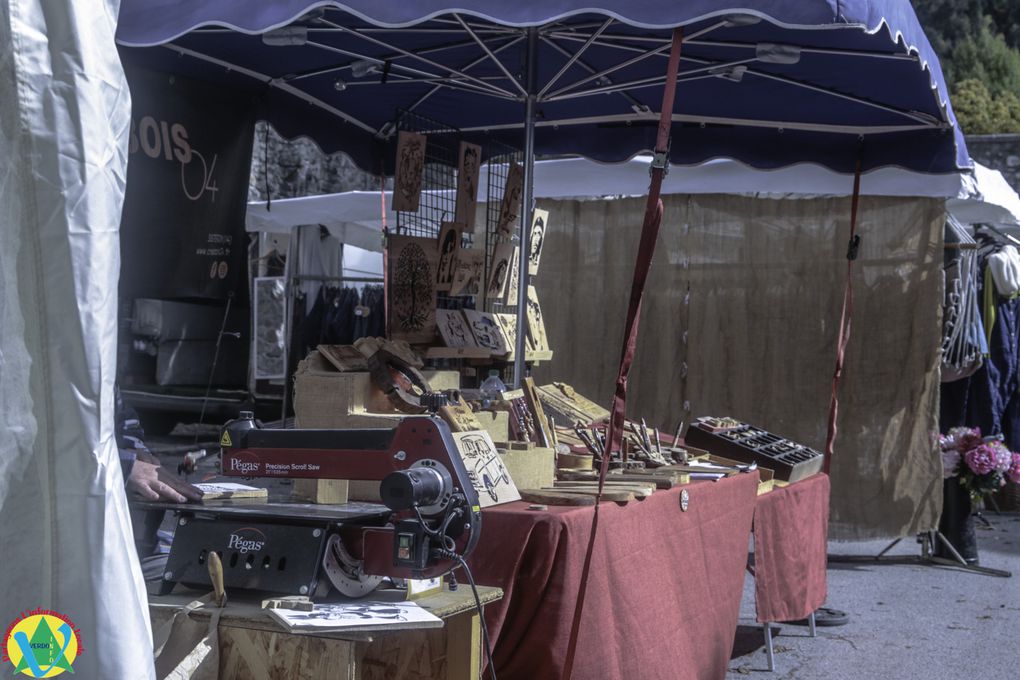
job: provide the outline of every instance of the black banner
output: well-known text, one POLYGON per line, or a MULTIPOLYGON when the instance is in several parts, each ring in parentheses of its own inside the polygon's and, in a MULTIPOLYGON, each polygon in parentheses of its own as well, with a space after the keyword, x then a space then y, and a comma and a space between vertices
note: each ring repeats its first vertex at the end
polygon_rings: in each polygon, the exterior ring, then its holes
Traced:
POLYGON ((126 68, 132 99, 131 137, 126 190, 121 227, 121 296, 126 297, 225 299, 230 292, 247 290, 243 275, 247 244, 244 225, 256 108, 250 96, 176 76, 135 68, 126 68))

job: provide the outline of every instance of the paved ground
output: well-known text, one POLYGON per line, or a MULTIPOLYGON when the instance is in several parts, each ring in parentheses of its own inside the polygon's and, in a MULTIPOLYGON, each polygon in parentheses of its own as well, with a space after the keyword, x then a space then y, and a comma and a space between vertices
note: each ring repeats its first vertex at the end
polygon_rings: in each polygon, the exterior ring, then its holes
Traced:
MULTIPOLYGON (((786 678, 801 680, 921 679, 930 680, 1011 680, 1020 678, 1020 513, 986 514, 992 526, 978 530, 981 565, 1010 570, 1016 575, 1009 579, 974 574, 960 570, 909 564, 910 556, 920 556, 920 546, 912 539, 905 539, 887 555, 902 558, 885 563, 829 564, 827 605, 851 613, 849 625, 833 628, 818 628, 818 638, 810 638, 806 627, 783 625, 775 637, 776 672, 768 673, 761 625, 755 623, 753 584, 748 576, 745 583, 740 626, 727 680, 786 678)), ((830 542, 829 555, 877 555, 889 541, 830 542)))

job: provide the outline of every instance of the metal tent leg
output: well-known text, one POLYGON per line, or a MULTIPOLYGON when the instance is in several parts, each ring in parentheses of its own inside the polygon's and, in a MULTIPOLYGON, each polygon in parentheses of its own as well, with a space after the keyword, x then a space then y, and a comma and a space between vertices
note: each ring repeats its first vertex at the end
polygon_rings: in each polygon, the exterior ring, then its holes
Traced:
POLYGON ((813 638, 817 636, 816 629, 816 624, 815 611, 812 611, 808 618, 809 622, 809 626, 810 636, 813 638))
POLYGON ((775 671, 775 661, 772 637, 772 624, 769 622, 763 622, 763 628, 765 640, 768 670, 771 671, 775 671))
POLYGON ((514 351, 514 365, 513 388, 520 388, 526 370, 525 357, 527 318, 526 314, 529 277, 529 259, 531 236, 530 230, 534 207, 534 174, 535 154, 534 149, 536 102, 536 87, 538 32, 535 27, 527 29, 528 49, 526 71, 525 128, 523 174, 522 210, 520 210, 518 274, 517 325, 518 329, 514 351))

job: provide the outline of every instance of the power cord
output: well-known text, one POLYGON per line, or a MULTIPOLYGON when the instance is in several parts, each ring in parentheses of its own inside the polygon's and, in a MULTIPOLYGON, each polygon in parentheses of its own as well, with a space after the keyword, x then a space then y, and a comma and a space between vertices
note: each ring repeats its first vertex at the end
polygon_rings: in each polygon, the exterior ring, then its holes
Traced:
POLYGON ((497 680, 497 677, 492 656, 492 649, 483 610, 475 583, 471 572, 466 562, 462 556, 457 555, 456 559, 465 573, 475 599, 476 607, 479 617, 488 666, 492 680, 497 680))

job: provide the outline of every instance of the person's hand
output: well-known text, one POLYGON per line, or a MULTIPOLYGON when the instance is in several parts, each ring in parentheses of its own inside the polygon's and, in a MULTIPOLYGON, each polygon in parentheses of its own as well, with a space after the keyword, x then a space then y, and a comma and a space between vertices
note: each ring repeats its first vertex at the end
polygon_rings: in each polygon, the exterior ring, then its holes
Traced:
POLYGON ((139 452, 133 465, 127 483, 127 489, 144 500, 184 503, 189 500, 196 501, 201 500, 201 491, 192 485, 178 479, 161 467, 157 458, 151 454, 144 452, 139 452))

